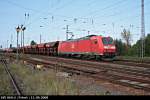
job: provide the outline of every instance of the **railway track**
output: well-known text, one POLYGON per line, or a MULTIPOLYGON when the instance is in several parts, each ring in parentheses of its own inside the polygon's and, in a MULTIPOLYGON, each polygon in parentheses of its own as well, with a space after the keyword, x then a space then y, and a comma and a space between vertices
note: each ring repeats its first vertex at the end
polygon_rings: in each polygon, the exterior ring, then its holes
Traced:
MULTIPOLYGON (((90 59, 89 60, 85 59, 73 58, 64 58, 67 59, 76 60, 80 60, 81 62, 81 60, 85 62, 86 61, 90 62, 99 63, 99 64, 102 63, 108 63, 113 64, 124 65, 138 67, 146 68, 150 68, 150 62, 146 61, 141 61, 127 60, 121 60, 123 59, 120 60, 116 59, 118 60, 110 61, 98 61, 90 59)), ((50 58, 52 57, 46 56, 41 56, 39 57, 46 58, 50 58)), ((36 56, 37 57, 40 55, 36 56)), ((34 54, 33 56, 35 56, 34 54)), ((56 58, 58 58, 57 56, 56 58)))
POLYGON ((150 62, 144 62, 136 61, 122 60, 118 60, 111 62, 115 64, 126 65, 138 67, 150 68, 150 62))
POLYGON ((138 67, 140 68, 135 67, 137 68, 130 66, 120 66, 119 64, 119 66, 115 64, 113 65, 105 63, 94 62, 86 61, 83 62, 79 60, 66 59, 62 58, 53 57, 49 57, 39 56, 41 57, 38 57, 43 59, 52 61, 61 60, 63 63, 72 64, 83 66, 85 66, 89 68, 90 68, 102 69, 103 67, 103 70, 118 71, 123 73, 126 72, 130 74, 137 75, 141 75, 145 77, 149 77, 150 71, 150 66, 149 68, 145 67, 142 68, 138 67))
POLYGON ((45 67, 56 68, 51 66, 57 66, 58 69, 61 70, 68 72, 80 74, 85 75, 89 77, 94 77, 92 78, 100 80, 98 79, 106 80, 113 83, 123 85, 125 86, 134 88, 150 92, 150 69, 146 67, 139 67, 118 65, 114 64, 106 63, 93 62, 89 61, 85 61, 73 59, 69 59, 54 57, 35 56, 31 57, 24 57, 23 59, 27 61, 28 62, 35 64, 41 64, 45 66, 45 67))
POLYGON ((91 64, 84 62, 71 61, 62 59, 43 59, 32 58, 30 59, 25 59, 29 62, 34 63, 38 63, 42 64, 46 66, 49 65, 53 66, 57 65, 58 61, 61 61, 61 65, 60 63, 59 68, 63 68, 69 72, 69 71, 77 73, 77 72, 83 75, 84 75, 95 78, 96 79, 101 79, 109 81, 113 83, 115 83, 138 89, 139 89, 150 92, 150 73, 145 70, 141 71, 142 70, 135 70, 127 68, 119 68, 114 66, 102 65, 101 66, 98 64, 91 64))
MULTIPOLYGON (((98 61, 90 59, 89 60, 85 59, 73 58, 63 58, 66 59, 77 60, 81 60, 85 62, 86 61, 97 63, 108 63, 113 64, 124 65, 138 67, 146 68, 150 68, 150 61, 139 61, 133 60, 119 59, 121 60, 117 59, 113 61, 98 61)), ((36 57, 40 57, 39 56, 43 58, 53 58, 53 57, 46 56, 36 55, 32 55, 32 56, 36 57)), ((31 55, 28 54, 24 54, 28 56, 27 57, 31 55)), ((14 54, 10 54, 13 56, 14 56, 14 54)), ((54 58, 58 58, 59 57, 54 57, 54 58)), ((61 58, 63 59, 62 56, 61 58)))
POLYGON ((129 62, 142 63, 150 63, 150 62, 149 58, 145 59, 147 58, 142 59, 136 58, 128 58, 130 59, 120 57, 116 57, 116 59, 114 60, 120 61, 129 62))
POLYGON ((12 85, 14 89, 14 94, 17 95, 22 95, 22 94, 18 86, 18 84, 17 84, 15 79, 8 68, 7 61, 5 59, 1 59, 0 61, 4 66, 5 70, 7 73, 10 79, 12 85))

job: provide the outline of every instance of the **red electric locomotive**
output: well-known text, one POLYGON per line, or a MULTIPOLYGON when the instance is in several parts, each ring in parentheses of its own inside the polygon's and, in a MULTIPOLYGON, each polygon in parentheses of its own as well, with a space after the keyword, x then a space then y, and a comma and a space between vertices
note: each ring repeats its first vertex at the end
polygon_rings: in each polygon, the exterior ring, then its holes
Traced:
POLYGON ((81 38, 73 40, 64 41, 60 42, 58 49, 58 54, 61 55, 66 55, 73 56, 77 55, 84 56, 93 56, 97 58, 111 58, 115 57, 116 49, 115 45, 112 38, 110 37, 104 37, 95 35, 91 35, 89 36, 88 36, 81 38))

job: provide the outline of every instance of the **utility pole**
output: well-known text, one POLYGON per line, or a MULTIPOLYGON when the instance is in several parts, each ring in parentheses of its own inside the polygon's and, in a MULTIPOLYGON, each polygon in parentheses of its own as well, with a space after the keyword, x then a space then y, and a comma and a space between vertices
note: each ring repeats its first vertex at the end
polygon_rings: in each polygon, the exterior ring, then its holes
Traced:
MULTIPOLYGON (((42 41, 42 35, 40 33, 40 45, 42 41)), ((39 26, 42 28, 44 26, 39 26)))
POLYGON ((90 35, 90 31, 88 31, 88 37, 90 35))
POLYGON ((141 40, 142 38, 141 42, 141 46, 142 44, 141 49, 141 57, 143 60, 145 53, 145 20, 144 16, 145 18, 144 13, 144 0, 141 0, 141 40))
POLYGON ((24 46, 24 32, 26 29, 26 27, 24 27, 22 28, 23 34, 23 48, 24 46))
POLYGON ((74 36, 73 32, 70 32, 69 29, 69 25, 67 25, 65 26, 67 27, 62 29, 66 29, 66 41, 73 38, 74 36), (69 35, 71 35, 71 38, 69 38, 69 35))
POLYGON ((21 48, 23 45, 22 44, 23 36, 23 32, 22 28, 23 30, 23 25, 21 25, 21 48))
POLYGON ((9 48, 9 46, 8 45, 10 44, 8 44, 9 40, 7 40, 7 48, 9 48))
POLYGON ((67 25, 66 28, 66 40, 68 40, 68 35, 69 31, 68 28, 69 30, 69 25, 67 25))
POLYGON ((114 21, 112 24, 113 29, 113 33, 115 36, 115 29, 114 31, 115 25, 114 21))
POLYGON ((40 33, 40 35, 40 43, 41 45, 41 41, 42 37, 40 33))
POLYGON ((17 28, 16 27, 17 37, 17 53, 16 57, 17 55, 16 59, 17 57, 17 63, 19 59, 19 51, 18 50, 19 46, 18 42, 19 32, 21 31, 21 27, 20 29, 19 24, 17 28))
MULTIPOLYGON (((23 48, 24 46, 24 32, 26 29, 26 27, 24 27, 22 28, 23 34, 23 48)), ((23 49, 23 55, 24 53, 24 47, 23 49)))
POLYGON ((13 40, 13 35, 11 33, 11 38, 10 42, 11 40, 10 48, 12 48, 13 40))

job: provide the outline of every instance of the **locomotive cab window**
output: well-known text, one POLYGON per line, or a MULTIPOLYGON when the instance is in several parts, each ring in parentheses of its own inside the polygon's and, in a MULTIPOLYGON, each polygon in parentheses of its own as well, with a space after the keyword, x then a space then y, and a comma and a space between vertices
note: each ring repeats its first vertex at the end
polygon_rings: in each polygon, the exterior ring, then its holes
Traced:
POLYGON ((102 41, 104 45, 113 44, 113 39, 110 37, 105 37, 101 39, 103 40, 102 41))

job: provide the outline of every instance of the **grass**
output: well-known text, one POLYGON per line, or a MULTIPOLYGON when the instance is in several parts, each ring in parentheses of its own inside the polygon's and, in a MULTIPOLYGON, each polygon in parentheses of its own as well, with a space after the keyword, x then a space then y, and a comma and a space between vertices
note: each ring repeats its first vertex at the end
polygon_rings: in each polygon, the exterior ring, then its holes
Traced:
POLYGON ((11 64, 11 69, 13 73, 17 76, 19 76, 18 78, 21 82, 21 86, 23 90, 23 93, 26 95, 77 95, 79 94, 78 87, 68 79, 60 78, 56 77, 56 74, 54 72, 47 70, 48 71, 31 70, 29 67, 22 65, 11 64))
MULTIPOLYGON (((21 63, 17 64, 15 62, 11 62, 9 67, 11 71, 12 74, 15 75, 15 79, 17 79, 17 83, 19 83, 19 86, 23 92, 24 95, 102 95, 105 94, 100 92, 102 91, 95 91, 96 93, 91 94, 85 93, 83 94, 83 91, 87 89, 90 91, 88 88, 84 88, 76 83, 77 82, 73 81, 70 79, 62 77, 58 77, 55 73, 56 72, 52 70, 40 71, 36 69, 37 70, 33 70, 33 69, 30 65, 28 66, 21 63)), ((87 87, 86 85, 85 87, 87 87)), ((84 85, 84 82, 83 83, 84 85)))
POLYGON ((0 95, 13 95, 13 92, 12 87, 10 83, 10 80, 3 66, 3 65, 0 64, 0 95))

